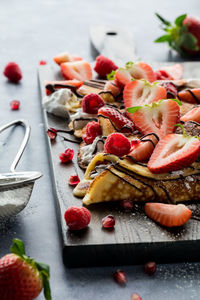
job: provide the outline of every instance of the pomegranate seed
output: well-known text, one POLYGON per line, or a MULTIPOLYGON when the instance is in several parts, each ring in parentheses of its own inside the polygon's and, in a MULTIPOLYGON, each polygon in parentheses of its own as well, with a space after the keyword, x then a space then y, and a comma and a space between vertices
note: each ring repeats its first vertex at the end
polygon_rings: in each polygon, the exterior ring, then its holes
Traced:
POLYGON ((131 296, 131 300, 142 300, 142 299, 137 293, 133 293, 131 296))
POLYGON ((77 175, 74 175, 70 176, 70 177, 68 181, 69 185, 74 186, 76 186, 80 181, 79 177, 77 175))
POLYGON ((14 100, 10 102, 10 106, 12 110, 18 110, 20 106, 20 101, 18 100, 14 100))
POLYGON ((51 129, 48 129, 47 134, 48 132, 48 135, 51 140, 55 140, 55 139, 57 135, 57 130, 53 128, 49 128, 51 129))
POLYGON ((154 262, 149 262, 145 264, 145 273, 149 275, 149 276, 153 275, 156 271, 156 263, 154 262))
POLYGON ((114 228, 115 224, 115 220, 114 216, 110 215, 107 216, 102 219, 102 227, 105 228, 109 229, 114 228))
POLYGON ((120 204, 122 208, 126 211, 131 211, 133 208, 133 201, 131 200, 127 200, 129 199, 120 201, 120 204))
POLYGON ((41 65, 46 65, 48 63, 44 60, 42 60, 38 63, 41 65))
POLYGON ((117 270, 113 275, 114 280, 119 284, 126 284, 126 274, 125 272, 121 270, 117 270))
POLYGON ((69 149, 69 148, 65 150, 65 152, 60 154, 59 157, 62 163, 67 163, 71 161, 72 161, 74 155, 74 151, 73 149, 69 149))

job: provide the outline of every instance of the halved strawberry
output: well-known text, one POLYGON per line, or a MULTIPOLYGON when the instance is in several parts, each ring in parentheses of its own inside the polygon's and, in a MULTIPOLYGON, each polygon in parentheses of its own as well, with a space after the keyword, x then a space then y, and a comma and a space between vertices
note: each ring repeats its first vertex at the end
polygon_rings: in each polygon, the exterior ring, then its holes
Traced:
POLYGON ((150 133, 150 135, 143 138, 144 139, 140 139, 132 140, 131 143, 131 150, 129 154, 127 155, 133 157, 135 160, 140 162, 148 160, 152 153, 155 147, 158 142, 158 140, 153 134, 151 135, 150 133))
POLYGON ((124 131, 123 131, 124 133, 127 127, 127 132, 135 131, 134 130, 134 125, 132 121, 124 116, 123 114, 116 109, 106 106, 102 106, 98 111, 98 116, 103 116, 109 118, 114 125, 115 126, 116 126, 118 130, 121 130, 125 125, 124 131))
POLYGON ((182 65, 178 63, 170 66, 168 66, 164 67, 157 71, 154 73, 158 73, 159 75, 159 71, 162 73, 162 71, 166 72, 168 76, 169 77, 164 79, 178 80, 182 78, 183 76, 183 74, 184 70, 182 65))
POLYGON ((70 55, 69 53, 65 52, 61 53, 60 53, 56 55, 53 59, 59 66, 62 63, 66 62, 77 61, 82 60, 82 58, 76 55, 70 55))
POLYGON ((200 123, 200 106, 198 106, 194 108, 181 117, 181 119, 180 120, 184 122, 190 121, 194 121, 200 123))
MULTIPOLYGON (((80 80, 72 79, 74 80, 70 80, 54 81, 45 81, 45 87, 49 85, 50 85, 54 86, 56 90, 61 88, 65 88, 65 86, 72 86, 76 88, 76 89, 80 88, 83 84, 83 81, 78 81, 80 80)), ((52 93, 51 90, 46 88, 46 94, 49 95, 52 93)))
POLYGON ((162 225, 168 227, 182 226, 183 225, 191 218, 192 212, 191 210, 187 208, 184 204, 173 205, 173 204, 153 203, 146 203, 145 206, 145 212, 149 218, 150 218, 162 225))
MULTIPOLYGON (((127 84, 124 89, 123 94, 124 103, 126 108, 129 108, 135 106, 140 106, 161 100, 162 99, 166 99, 167 96, 166 89, 162 86, 155 84, 151 84, 148 82, 144 80, 136 80, 127 84)), ((129 117, 132 118, 132 114, 129 114, 129 117)))
POLYGON ((87 61, 81 60, 82 61, 77 61, 71 62, 61 63, 61 71, 64 77, 69 80, 76 79, 81 81, 88 80, 92 79, 92 69, 90 65, 87 61))
POLYGON ((193 89, 189 90, 191 89, 180 91, 178 94, 178 98, 182 101, 188 102, 191 103, 200 103, 200 89, 198 88, 194 88, 196 89, 193 89))
POLYGON ((125 68, 119 68, 116 72, 114 78, 116 84, 120 87, 124 87, 126 84, 130 82, 132 78, 137 79, 145 79, 149 81, 149 82, 153 82, 155 79, 154 73, 151 67, 147 64, 143 62, 134 63, 130 62, 126 64, 125 68))
MULTIPOLYGON (((162 100, 158 102, 154 102, 151 104, 140 107, 133 107, 132 109, 137 111, 129 113, 130 117, 133 121, 136 127, 142 134, 156 133, 160 139, 170 133, 173 133, 175 129, 174 125, 178 123, 180 114, 180 110, 179 106, 177 102, 169 99, 165 100, 162 100)), ((131 107, 129 110, 127 111, 131 111, 131 107)))
POLYGON ((200 142, 197 138, 190 136, 185 135, 187 134, 168 134, 163 138, 159 141, 148 163, 148 167, 151 172, 156 174, 179 170, 185 167, 189 166, 197 159, 200 154, 200 142))

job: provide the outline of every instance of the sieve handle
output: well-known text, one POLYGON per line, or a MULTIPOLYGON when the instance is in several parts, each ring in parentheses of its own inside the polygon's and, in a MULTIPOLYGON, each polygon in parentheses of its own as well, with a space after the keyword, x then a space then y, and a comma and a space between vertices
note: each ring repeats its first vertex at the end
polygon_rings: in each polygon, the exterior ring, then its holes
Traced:
POLYGON ((10 168, 11 173, 12 172, 15 172, 15 169, 24 151, 30 136, 30 127, 27 122, 28 121, 24 120, 20 119, 22 120, 15 120, 1 127, 0 128, 0 133, 7 129, 8 128, 15 125, 20 125, 24 126, 25 130, 25 134, 22 142, 15 158, 10 168))

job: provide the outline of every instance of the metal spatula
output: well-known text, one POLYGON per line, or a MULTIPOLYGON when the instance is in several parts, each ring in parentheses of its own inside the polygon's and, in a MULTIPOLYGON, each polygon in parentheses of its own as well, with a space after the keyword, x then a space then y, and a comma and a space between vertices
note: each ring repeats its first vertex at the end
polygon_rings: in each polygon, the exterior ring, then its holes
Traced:
POLYGON ((0 174, 0 217, 9 217, 15 215, 21 211, 27 204, 31 195, 35 180, 36 180, 43 175, 39 172, 16 172, 15 169, 24 151, 28 141, 30 134, 30 127, 25 120, 16 120, 5 125, 0 128, 0 133, 12 126, 17 125, 23 125, 25 128, 25 133, 24 138, 16 156, 10 168, 10 173, 4 173, 0 174))

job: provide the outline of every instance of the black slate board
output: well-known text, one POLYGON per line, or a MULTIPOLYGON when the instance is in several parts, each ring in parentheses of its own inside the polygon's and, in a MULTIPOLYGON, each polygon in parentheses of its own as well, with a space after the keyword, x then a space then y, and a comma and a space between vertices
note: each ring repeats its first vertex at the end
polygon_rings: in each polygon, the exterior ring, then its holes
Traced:
MULTIPOLYGON (((60 225, 63 244, 63 259, 66 266, 71 267, 135 264, 145 263, 150 260, 158 262, 199 261, 200 255, 200 221, 192 219, 184 226, 180 228, 167 229, 158 225, 145 216, 142 205, 136 205, 131 213, 124 213, 117 202, 88 206, 92 214, 92 219, 88 228, 79 232, 72 232, 67 229, 64 218, 64 212, 71 205, 82 206, 81 200, 73 196, 72 189, 68 184, 68 179, 71 175, 78 174, 80 178, 83 178, 83 172, 78 166, 76 158, 77 156, 78 145, 73 143, 64 141, 58 136, 55 142, 51 142, 47 136, 49 155, 49 159, 51 166, 52 174, 52 178, 57 206, 58 218, 60 225), (73 163, 66 165, 60 163, 58 155, 67 148, 72 148, 75 152, 73 163), (114 215, 116 219, 116 225, 113 231, 104 230, 101 226, 101 219, 108 214, 114 215)), ((44 80, 58 80, 60 75, 51 67, 46 65, 39 67, 39 80, 42 98, 45 94, 44 84, 44 80)), ((49 114, 42 108, 44 117, 45 129, 52 127, 60 129, 66 129, 66 121, 49 114)), ((183 64, 185 72, 185 78, 196 78, 200 77, 200 62, 187 62, 183 64)), ((200 204, 188 204, 195 211, 200 211, 200 204)), ((155 69, 165 64, 163 63, 153 63, 155 69)), ((63 136, 70 137, 68 134, 62 133, 63 136)))

